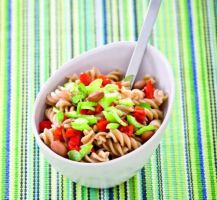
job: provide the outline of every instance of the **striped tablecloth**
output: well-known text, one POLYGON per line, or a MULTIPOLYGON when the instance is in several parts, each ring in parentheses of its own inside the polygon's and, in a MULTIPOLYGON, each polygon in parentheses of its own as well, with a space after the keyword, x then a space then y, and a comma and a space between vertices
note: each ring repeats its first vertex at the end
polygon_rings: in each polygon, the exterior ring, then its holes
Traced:
POLYGON ((164 0, 150 42, 164 53, 172 65, 176 83, 176 98, 171 120, 169 124, 164 138, 159 147, 144 168, 134 177, 119 186, 109 189, 92 189, 80 186, 62 176, 51 167, 41 154, 33 136, 31 121, 33 104, 37 94, 42 86, 48 78, 61 64, 85 51, 104 44, 122 40, 132 41, 136 40, 142 24, 148 1, 136 0, 95 0, 67 0, 63 1, 31 0, 0 0, 0 7, 0 194, 2 199, 82 199, 196 199, 217 199, 217 105, 217 0, 164 0))

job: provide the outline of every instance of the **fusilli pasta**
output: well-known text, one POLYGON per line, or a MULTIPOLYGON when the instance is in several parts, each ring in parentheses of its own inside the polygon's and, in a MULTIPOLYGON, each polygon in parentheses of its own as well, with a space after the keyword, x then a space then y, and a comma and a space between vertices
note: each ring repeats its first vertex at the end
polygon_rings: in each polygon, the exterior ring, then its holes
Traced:
POLYGON ((105 162, 124 155, 138 148, 153 136, 159 128, 163 120, 164 115, 163 110, 164 103, 168 98, 164 91, 154 87, 155 80, 151 75, 146 75, 143 79, 136 82, 133 86, 134 89, 130 89, 131 85, 129 81, 122 81, 123 75, 119 70, 114 70, 107 75, 103 74, 96 68, 93 68, 88 71, 77 74, 73 74, 67 77, 67 83, 62 86, 57 87, 54 91, 47 95, 46 102, 47 106, 45 110, 45 119, 39 125, 40 137, 45 144, 50 147, 53 151, 62 156, 72 160, 91 163, 98 162, 105 162))

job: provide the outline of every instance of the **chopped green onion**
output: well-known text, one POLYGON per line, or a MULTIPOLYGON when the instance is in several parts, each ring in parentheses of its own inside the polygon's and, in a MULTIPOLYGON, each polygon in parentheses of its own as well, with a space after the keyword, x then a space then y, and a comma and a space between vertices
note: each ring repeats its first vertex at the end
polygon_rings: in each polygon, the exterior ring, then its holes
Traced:
POLYGON ((89 94, 90 94, 96 91, 99 91, 102 84, 102 79, 97 79, 93 81, 87 86, 86 87, 88 95, 89 94))
POLYGON ((78 114, 77 112, 73 111, 71 112, 67 112, 65 115, 70 118, 75 118, 73 119, 78 118, 82 118, 88 121, 88 124, 91 125, 95 124, 97 122, 97 118, 93 115, 88 115, 78 114))
POLYGON ((77 108, 77 113, 81 113, 79 112, 83 109, 86 109, 94 111, 95 110, 94 106, 98 105, 97 104, 96 102, 79 102, 77 108))
POLYGON ((58 111, 60 112, 57 112, 56 117, 57 115, 57 119, 60 123, 61 122, 64 120, 64 113, 62 111, 58 111))
POLYGON ((128 98, 124 99, 122 99, 118 101, 118 104, 128 106, 130 107, 135 105, 134 104, 132 100, 128 98))
POLYGON ((87 90, 86 86, 82 83, 79 83, 78 88, 79 92, 83 94, 87 95, 87 90))
POLYGON ((111 106, 113 107, 109 107, 104 110, 107 111, 112 111, 116 112, 119 116, 123 116, 124 113, 120 110, 115 107, 111 106))
POLYGON ((77 114, 75 111, 71 111, 73 112, 68 112, 64 114, 69 118, 77 118, 78 115, 77 114))
POLYGON ((111 112, 116 121, 117 122, 121 124, 123 126, 127 126, 127 122, 126 124, 119 116, 116 112, 113 111, 111 112))
POLYGON ((106 92, 110 92, 117 91, 119 89, 117 85, 113 84, 108 84, 102 89, 106 92))
POLYGON ((87 120, 89 125, 92 125, 97 123, 97 118, 93 115, 85 115, 79 114, 79 116, 78 114, 79 118, 86 119, 87 120))
POLYGON ((92 148, 93 148, 93 145, 91 144, 84 144, 86 145, 82 145, 80 151, 79 152, 82 159, 85 155, 86 155, 90 153, 92 148))
POLYGON ((76 119, 74 122, 71 122, 71 127, 77 130, 83 131, 84 130, 90 130, 91 128, 88 124, 88 120, 81 118, 76 119))
POLYGON ((132 125, 138 129, 143 127, 143 125, 136 121, 136 120, 133 116, 129 115, 127 115, 127 119, 128 123, 132 125))
POLYGON ((60 110, 59 110, 55 107, 53 107, 53 111, 56 113, 60 112, 60 110))
POLYGON ((156 130, 156 127, 152 125, 147 125, 149 126, 145 126, 141 128, 135 132, 136 135, 140 135, 148 131, 151 131, 156 130))
POLYGON ((84 99, 86 97, 82 94, 79 94, 72 97, 72 101, 75 105, 76 104, 84 99))
POLYGON ((108 120, 110 122, 116 122, 115 118, 114 118, 112 113, 111 112, 103 111, 103 113, 107 121, 108 120))
POLYGON ((106 129, 117 129, 119 126, 119 124, 117 123, 109 123, 106 127, 106 129))
POLYGON ((151 109, 151 105, 145 102, 143 102, 138 105, 138 106, 149 109, 151 109))
POLYGON ((68 82, 64 84, 64 86, 67 90, 68 89, 72 91, 76 84, 77 83, 72 82, 68 82))
POLYGON ((80 152, 79 152, 75 150, 72 150, 67 153, 70 160, 79 161, 82 159, 80 152))
POLYGON ((104 109, 110 106, 114 101, 118 99, 118 94, 116 93, 109 93, 105 94, 105 95, 99 102, 99 103, 104 109))
POLYGON ((127 81, 131 82, 133 79, 134 75, 129 75, 125 77, 122 81, 123 82, 127 82, 127 81))

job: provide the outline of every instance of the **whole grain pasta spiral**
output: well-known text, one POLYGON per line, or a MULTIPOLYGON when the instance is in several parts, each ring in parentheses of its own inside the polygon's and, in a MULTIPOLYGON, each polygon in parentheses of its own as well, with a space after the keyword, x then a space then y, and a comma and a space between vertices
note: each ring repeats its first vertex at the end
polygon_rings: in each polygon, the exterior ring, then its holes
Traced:
POLYGON ((147 117, 149 120, 158 119, 162 119, 163 117, 163 112, 158 109, 146 109, 145 107, 145 112, 147 117))
POLYGON ((40 137, 47 146, 51 146, 49 145, 53 142, 51 141, 54 141, 54 137, 53 134, 54 128, 50 128, 52 129, 44 129, 44 132, 39 135, 40 137))
POLYGON ((93 152, 89 155, 86 155, 83 160, 86 162, 92 163, 101 162, 105 162, 109 160, 109 154, 111 154, 107 151, 105 151, 101 149, 95 152, 93 152))
POLYGON ((71 92, 66 89, 67 88, 62 87, 58 87, 58 89, 57 89, 53 92, 52 92, 47 96, 46 101, 46 102, 48 105, 55 106, 55 105, 60 99, 64 99, 64 100, 69 102, 69 103, 71 102, 71 98, 72 96, 71 92))
POLYGON ((84 130, 83 134, 84 132, 84 135, 81 140, 82 144, 92 144, 93 143, 95 134, 93 130, 87 131, 89 130, 84 130))
POLYGON ((122 72, 121 74, 120 70, 114 70, 110 72, 107 76, 108 78, 114 81, 120 81, 122 77, 122 72))
POLYGON ((100 73, 100 72, 97 68, 93 67, 91 70, 87 71, 87 74, 89 74, 93 81, 96 77, 97 79, 97 77, 100 73))

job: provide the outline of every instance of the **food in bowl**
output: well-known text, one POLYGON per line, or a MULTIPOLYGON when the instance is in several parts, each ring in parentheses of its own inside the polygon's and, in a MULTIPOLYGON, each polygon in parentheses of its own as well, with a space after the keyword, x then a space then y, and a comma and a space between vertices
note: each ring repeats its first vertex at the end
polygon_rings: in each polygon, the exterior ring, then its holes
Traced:
POLYGON ((74 161, 86 162, 90 163, 99 162, 105 162, 122 156, 136 149, 149 140, 160 126, 162 122, 164 115, 162 107, 164 103, 167 99, 167 95, 162 90, 155 88, 155 80, 152 76, 144 75, 144 79, 136 81, 132 89, 130 89, 130 82, 123 78, 123 74, 119 70, 115 70, 106 75, 102 74, 96 67, 90 70, 79 74, 73 74, 67 78, 67 82, 63 86, 59 86, 56 90, 47 95, 46 102, 45 119, 39 123, 40 137, 46 145, 59 155, 74 161))

